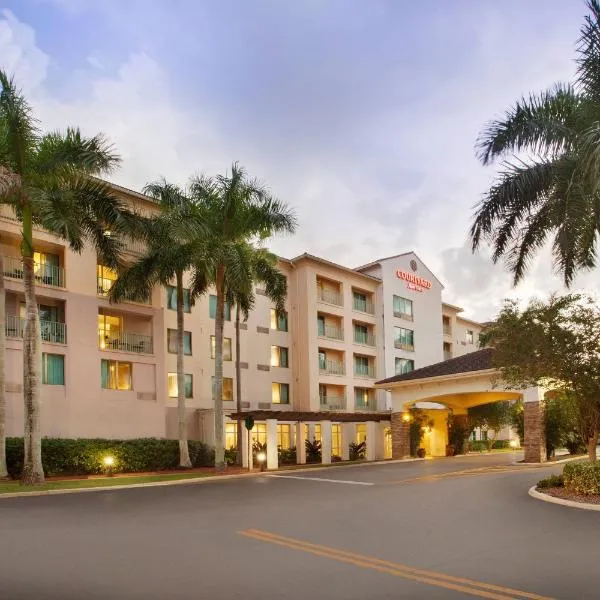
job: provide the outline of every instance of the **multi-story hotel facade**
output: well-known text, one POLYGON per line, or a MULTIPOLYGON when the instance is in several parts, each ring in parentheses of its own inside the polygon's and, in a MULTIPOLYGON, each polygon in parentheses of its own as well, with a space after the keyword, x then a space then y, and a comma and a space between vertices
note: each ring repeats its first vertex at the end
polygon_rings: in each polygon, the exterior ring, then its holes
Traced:
MULTIPOLYGON (((481 324, 460 317, 461 308, 442 302, 442 284, 415 253, 407 252, 353 269, 307 254, 278 262, 288 281, 286 315, 278 315, 261 288, 256 290, 256 306, 241 328, 240 349, 243 412, 255 415, 254 439, 262 442, 278 440, 269 444, 269 466, 277 460, 276 447, 299 447, 298 460, 303 461, 304 438, 321 438, 325 463, 332 455, 347 458, 349 442, 367 440, 367 457, 380 458, 391 456, 390 401, 387 391, 375 388, 375 381, 476 350, 481 324)), ((148 437, 177 437, 177 394, 175 342, 176 317, 173 289, 156 288, 147 304, 127 302, 112 305, 105 296, 117 274, 100 264, 93 250, 74 253, 61 240, 38 228, 34 231, 37 295, 41 319, 43 357, 41 423, 44 436, 125 438, 148 437)), ((213 293, 192 301, 185 294, 185 360, 188 437, 214 443, 213 401, 215 300, 213 293)), ((20 226, 6 206, 0 216, 0 250, 3 254, 6 295, 6 357, 7 435, 23 435, 22 373, 22 338, 24 307, 22 269, 19 256, 20 226)), ((226 447, 236 444, 235 409, 235 311, 227 309, 224 333, 224 393, 226 447)), ((139 212, 147 214, 157 210, 154 201, 140 194, 114 185, 114 192, 139 212)), ((127 245, 126 257, 133 261, 144 250, 137 243, 127 245)))

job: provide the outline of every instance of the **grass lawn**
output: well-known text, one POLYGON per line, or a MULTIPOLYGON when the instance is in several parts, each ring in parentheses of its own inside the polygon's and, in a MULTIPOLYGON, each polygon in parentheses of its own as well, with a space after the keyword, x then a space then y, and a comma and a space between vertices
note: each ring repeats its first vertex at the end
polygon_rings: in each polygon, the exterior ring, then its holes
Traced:
POLYGON ((6 482, 0 481, 0 494, 28 492, 34 492, 48 490, 87 488, 92 488, 114 486, 124 486, 134 484, 149 483, 166 481, 185 480, 202 478, 212 475, 209 473, 189 473, 185 474, 150 475, 106 478, 99 478, 80 480, 67 480, 47 481, 43 486, 21 486, 18 481, 10 481, 6 482))

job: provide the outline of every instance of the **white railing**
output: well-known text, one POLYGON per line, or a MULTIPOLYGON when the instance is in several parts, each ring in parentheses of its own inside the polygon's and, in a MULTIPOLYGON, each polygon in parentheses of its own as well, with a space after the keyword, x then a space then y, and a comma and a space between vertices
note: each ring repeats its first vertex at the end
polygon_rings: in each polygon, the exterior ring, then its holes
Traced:
POLYGON ((321 410, 331 411, 336 410, 346 410, 346 398, 343 396, 327 395, 325 396, 320 396, 320 406, 321 410))
POLYGON ((367 365, 359 364, 355 363, 354 368, 354 373, 356 376, 374 378, 375 376, 375 366, 371 363, 367 365))
POLYGON ((318 300, 326 303, 335 305, 339 306, 343 306, 343 298, 342 294, 336 291, 329 289, 322 288, 318 288, 318 300))
POLYGON ((324 360, 326 361, 319 360, 319 369, 322 374, 345 375, 345 367, 344 362, 332 360, 324 360))
POLYGON ((374 303, 370 300, 363 300, 359 298, 353 297, 353 309, 356 311, 365 313, 373 315, 375 312, 375 308, 374 303))
POLYGON ((104 350, 112 350, 139 353, 150 354, 153 352, 153 340, 152 336, 138 334, 126 332, 122 332, 116 334, 105 335, 103 330, 99 330, 99 347, 104 350))
MULTIPOLYGON (((66 324, 64 323, 41 320, 40 323, 42 341, 48 342, 66 344, 66 324)), ((22 338, 26 320, 15 315, 6 315, 5 333, 7 337, 16 338, 22 338)))
POLYGON ((377 411, 377 402, 375 397, 369 397, 367 400, 355 398, 355 410, 364 410, 377 411))
MULTIPOLYGON (((63 268, 44 262, 36 262, 34 264, 34 276, 35 283, 64 288, 65 286, 65 272, 63 268)), ((22 280, 24 276, 22 257, 4 256, 4 276, 9 278, 22 280)))
POLYGON ((322 337, 339 340, 344 340, 343 328, 329 325, 325 325, 324 327, 319 327, 318 334, 321 338, 322 337))

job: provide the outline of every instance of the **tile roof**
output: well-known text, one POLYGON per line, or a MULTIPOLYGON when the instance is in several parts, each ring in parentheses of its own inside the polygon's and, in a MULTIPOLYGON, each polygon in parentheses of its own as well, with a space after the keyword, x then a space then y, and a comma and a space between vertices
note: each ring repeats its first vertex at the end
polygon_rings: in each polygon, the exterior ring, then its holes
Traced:
POLYGON ((479 350, 454 358, 423 367, 404 374, 394 376, 377 382, 377 384, 386 384, 449 375, 472 372, 493 368, 493 364, 492 360, 494 348, 484 348, 479 350))

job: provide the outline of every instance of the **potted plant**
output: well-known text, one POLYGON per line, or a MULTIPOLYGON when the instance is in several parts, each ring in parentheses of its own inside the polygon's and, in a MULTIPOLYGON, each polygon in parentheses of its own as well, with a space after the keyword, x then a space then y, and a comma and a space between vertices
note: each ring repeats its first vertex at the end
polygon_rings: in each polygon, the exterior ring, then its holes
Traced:
POLYGON ((426 450, 423 448, 419 448, 417 451, 417 457, 420 458, 425 458, 426 454, 426 450))
POLYGON ((446 456, 451 457, 449 456, 454 456, 455 452, 455 446, 452 444, 448 444, 446 447, 446 456))

